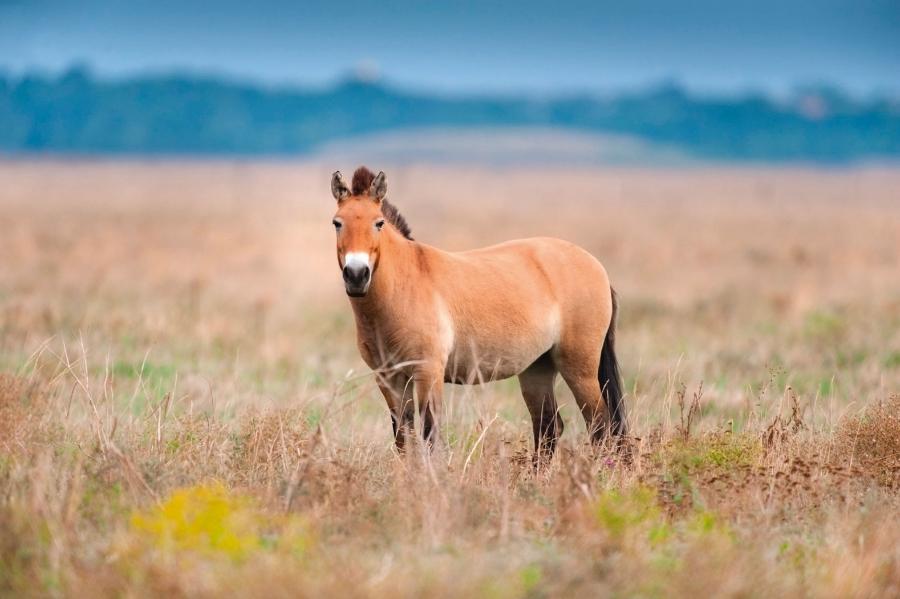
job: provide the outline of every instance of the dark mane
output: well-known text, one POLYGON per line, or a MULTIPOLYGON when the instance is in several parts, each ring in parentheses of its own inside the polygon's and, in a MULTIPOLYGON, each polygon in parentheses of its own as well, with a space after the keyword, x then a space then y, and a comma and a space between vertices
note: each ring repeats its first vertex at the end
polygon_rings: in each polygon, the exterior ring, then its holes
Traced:
MULTIPOLYGON (((386 220, 392 224, 405 238, 412 240, 411 229, 408 223, 396 207, 385 199, 381 204, 381 210, 386 220)), ((352 180, 352 187, 351 194, 356 195, 367 194, 375 176, 367 167, 361 165, 354 173, 352 180)))
POLYGON ((391 223, 406 239, 412 240, 411 229, 404 217, 402 215, 396 207, 385 199, 382 202, 381 207, 382 213, 387 221, 391 223))

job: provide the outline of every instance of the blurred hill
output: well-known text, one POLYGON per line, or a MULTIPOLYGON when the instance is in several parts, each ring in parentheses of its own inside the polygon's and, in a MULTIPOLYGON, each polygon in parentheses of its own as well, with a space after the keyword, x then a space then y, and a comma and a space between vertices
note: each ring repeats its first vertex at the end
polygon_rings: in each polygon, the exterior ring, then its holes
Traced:
POLYGON ((576 131, 553 128, 508 126, 510 127, 489 127, 423 128, 371 133, 325 143, 314 152, 320 161, 338 164, 361 164, 369 162, 392 165, 418 163, 505 166, 593 166, 598 165, 687 166, 698 162, 679 149, 628 136, 576 131))
MULTIPOLYGON (((753 94, 737 97, 697 97, 671 84, 646 90, 604 97, 574 96, 545 99, 524 97, 451 97, 402 90, 369 79, 349 78, 328 89, 273 88, 198 76, 149 76, 123 80, 102 80, 77 67, 57 77, 0 75, 0 153, 13 154, 235 155, 239 156, 312 154, 349 148, 342 140, 383 133, 445 132, 464 156, 467 136, 451 135, 456 131, 515 131, 515 139, 527 139, 527 131, 563 131, 576 137, 565 144, 566 152, 576 151, 586 135, 609 141, 599 151, 594 143, 590 161, 626 156, 626 161, 638 160, 646 149, 650 157, 774 162, 795 161, 838 163, 900 158, 900 101, 896 98, 856 99, 829 88, 806 88, 781 101, 753 94)), ((441 142, 429 133, 430 154, 439 160, 441 142)), ((506 146, 519 146, 507 136, 506 146)))

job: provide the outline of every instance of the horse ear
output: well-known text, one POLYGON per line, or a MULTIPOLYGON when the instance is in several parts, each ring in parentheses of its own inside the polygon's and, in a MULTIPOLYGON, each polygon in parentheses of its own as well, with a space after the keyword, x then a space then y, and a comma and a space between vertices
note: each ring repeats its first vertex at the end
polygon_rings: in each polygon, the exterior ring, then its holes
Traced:
POLYGON ((379 172, 372 182, 369 190, 368 195, 379 202, 385 197, 387 189, 386 177, 384 172, 379 172))
POLYGON ((337 201, 340 201, 350 195, 350 191, 343 179, 340 171, 335 171, 332 177, 331 186, 332 194, 337 201))

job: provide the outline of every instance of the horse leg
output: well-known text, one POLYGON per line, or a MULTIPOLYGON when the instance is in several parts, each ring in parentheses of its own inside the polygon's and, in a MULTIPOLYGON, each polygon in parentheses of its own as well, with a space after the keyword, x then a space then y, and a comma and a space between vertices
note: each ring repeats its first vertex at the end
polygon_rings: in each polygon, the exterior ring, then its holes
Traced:
POLYGON ((589 436, 594 443, 599 443, 603 441, 608 433, 610 422, 608 410, 602 395, 598 376, 599 352, 588 352, 577 357, 580 359, 558 359, 558 368, 567 385, 571 390, 585 421, 589 436))
POLYGON ((404 451, 407 436, 411 434, 413 427, 413 418, 414 412, 410 386, 410 378, 400 373, 395 373, 391 375, 377 375, 377 384, 389 408, 396 447, 400 452, 404 451))
POLYGON ((534 446, 533 463, 536 468, 552 458, 559 438, 563 431, 563 421, 559 414, 553 387, 557 372, 549 356, 544 356, 535 362, 518 376, 524 400, 531 416, 533 426, 534 446))
POLYGON ((443 385, 443 367, 431 369, 420 369, 415 373, 413 378, 415 393, 415 397, 418 407, 422 429, 422 436, 427 446, 431 447, 439 441, 438 420, 438 413, 440 408, 443 385))

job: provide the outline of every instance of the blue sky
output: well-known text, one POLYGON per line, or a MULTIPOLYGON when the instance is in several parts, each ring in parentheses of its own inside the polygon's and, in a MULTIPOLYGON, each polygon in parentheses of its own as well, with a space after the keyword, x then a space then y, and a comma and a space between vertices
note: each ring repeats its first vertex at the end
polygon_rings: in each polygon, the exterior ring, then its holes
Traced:
POLYGON ((361 65, 376 68, 389 80, 408 87, 459 93, 526 92, 541 94, 615 91, 672 79, 700 92, 731 93, 751 89, 782 93, 800 84, 831 82, 860 95, 877 91, 900 92, 900 0, 726 1, 660 0, 520 2, 469 1, 459 2, 258 1, 178 2, 163 0, 53 2, 44 0, 0 0, 0 69, 15 73, 34 68, 56 72, 77 61, 89 65, 101 75, 122 76, 140 72, 203 71, 274 83, 325 85, 361 65))

